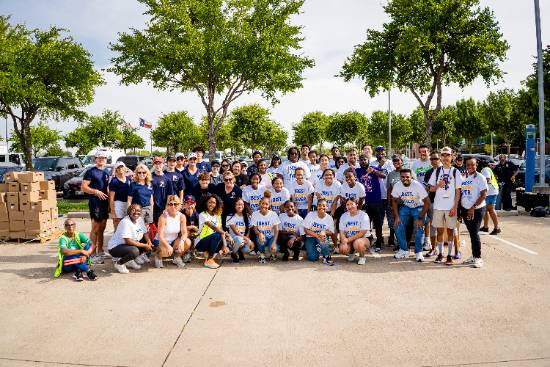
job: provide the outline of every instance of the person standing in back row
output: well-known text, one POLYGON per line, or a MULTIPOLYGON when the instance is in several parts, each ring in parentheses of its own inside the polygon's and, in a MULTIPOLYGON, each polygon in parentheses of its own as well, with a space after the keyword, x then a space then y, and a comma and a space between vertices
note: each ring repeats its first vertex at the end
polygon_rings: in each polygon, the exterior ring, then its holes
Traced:
POLYGON ((161 157, 155 157, 153 161, 154 169, 152 176, 153 199, 154 203, 153 210, 153 224, 158 225, 159 218, 162 214, 166 208, 166 203, 168 195, 171 193, 172 187, 172 183, 169 177, 165 174, 164 170, 164 159, 161 157))
POLYGON ((201 146, 197 146, 193 151, 195 154, 197 158, 197 163, 196 163, 199 173, 206 172, 211 172, 211 167, 209 163, 209 162, 203 160, 205 153, 205 149, 201 146))
POLYGON ((502 184, 502 206, 504 210, 508 211, 513 209, 512 202, 511 193, 513 185, 515 182, 515 178, 519 171, 519 169, 515 164, 508 160, 506 154, 501 154, 499 157, 499 162, 493 170, 494 173, 497 178, 498 183, 502 184))

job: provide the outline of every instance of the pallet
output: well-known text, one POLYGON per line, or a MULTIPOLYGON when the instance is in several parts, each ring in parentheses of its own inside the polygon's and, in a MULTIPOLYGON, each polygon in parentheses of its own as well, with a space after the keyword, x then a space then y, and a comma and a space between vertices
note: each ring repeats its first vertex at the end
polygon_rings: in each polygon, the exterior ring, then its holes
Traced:
POLYGON ((63 234, 63 230, 58 230, 53 233, 46 236, 38 236, 34 238, 30 239, 17 239, 17 243, 20 244, 24 244, 29 243, 38 242, 41 244, 49 243, 51 241, 58 238, 63 234))

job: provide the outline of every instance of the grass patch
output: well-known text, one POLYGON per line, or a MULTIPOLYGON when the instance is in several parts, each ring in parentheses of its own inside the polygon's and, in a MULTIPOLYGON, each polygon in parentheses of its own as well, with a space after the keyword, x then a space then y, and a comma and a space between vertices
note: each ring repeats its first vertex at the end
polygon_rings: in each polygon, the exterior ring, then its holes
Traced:
POLYGON ((62 199, 58 199, 57 204, 59 214, 66 214, 69 212, 86 212, 89 210, 88 203, 87 201, 69 201, 62 199))

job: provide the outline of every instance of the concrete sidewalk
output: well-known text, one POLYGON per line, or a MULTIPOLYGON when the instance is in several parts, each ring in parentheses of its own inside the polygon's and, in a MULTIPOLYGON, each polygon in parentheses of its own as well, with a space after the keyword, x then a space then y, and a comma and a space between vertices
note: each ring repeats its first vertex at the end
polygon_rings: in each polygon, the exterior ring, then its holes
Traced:
MULTIPOLYGON (((251 259, 243 264, 232 264, 226 260, 219 270, 204 269, 198 261, 182 270, 170 265, 162 269, 147 268, 124 275, 115 273, 110 261, 97 267, 99 281, 76 283, 68 275, 52 281, 56 252, 56 244, 0 245, 0 361, 0 366, 82 365, 91 366, 366 366, 422 366, 443 365, 550 366, 550 314, 549 258, 534 255, 484 235, 483 254, 486 266, 480 270, 458 265, 449 267, 428 262, 419 265, 412 260, 396 261, 387 249, 381 258, 369 257, 364 268, 339 257, 334 268, 304 261, 261 265, 251 259)), ((502 219, 504 231, 501 238, 544 255, 550 244, 550 220, 519 216, 502 219)), ((86 231, 87 221, 77 221, 80 229, 86 231)))

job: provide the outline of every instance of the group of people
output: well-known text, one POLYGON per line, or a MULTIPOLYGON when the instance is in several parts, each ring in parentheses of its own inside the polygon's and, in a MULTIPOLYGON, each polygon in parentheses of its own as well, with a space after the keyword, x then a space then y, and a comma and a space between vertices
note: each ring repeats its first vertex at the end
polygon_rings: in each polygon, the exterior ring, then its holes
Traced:
POLYGON ((435 257, 435 262, 450 265, 461 258, 458 226, 461 221, 466 225, 470 236, 473 256, 464 262, 478 268, 482 266, 479 232, 485 214, 493 220, 493 234, 500 232, 494 207, 498 185, 491 169, 487 167, 480 171, 475 158, 465 161, 448 147, 430 153, 428 146, 419 146, 420 159, 407 168, 399 154, 387 159, 384 147, 365 144, 360 152, 350 148, 343 157, 337 147, 332 148, 331 155, 319 154, 306 145, 289 148, 284 162, 277 154, 266 161, 258 150, 252 154, 253 163, 245 168, 239 161, 204 162, 204 151, 200 146, 187 156, 180 153, 166 158, 154 156, 152 173, 145 164, 139 164, 129 178, 124 162, 116 162, 112 178, 105 171, 106 157, 102 151, 97 152, 94 166, 85 173, 81 189, 89 195, 89 205, 92 228, 89 238, 75 230, 72 218, 65 222, 66 231, 59 241, 59 264, 57 273, 74 272, 75 279, 82 280, 85 272, 92 281, 97 277, 90 268, 92 264, 103 263, 107 251, 119 273, 126 273, 152 261, 156 268, 162 268, 166 259, 182 269, 197 254, 204 254, 204 267, 218 269, 217 257, 228 254, 235 263, 246 260, 245 254, 257 256, 258 262, 300 260, 301 251, 305 250, 307 261, 320 261, 329 266, 334 265, 332 254, 336 252, 347 256, 348 261, 364 265, 368 251, 377 257, 385 243, 382 230, 385 218, 390 230, 387 245, 393 248, 395 258, 402 259, 409 257, 409 243, 414 242, 415 260, 422 263, 426 257, 435 257), (104 245, 104 232, 110 212, 115 231, 108 243, 104 245), (444 257, 444 244, 448 253, 444 257))

